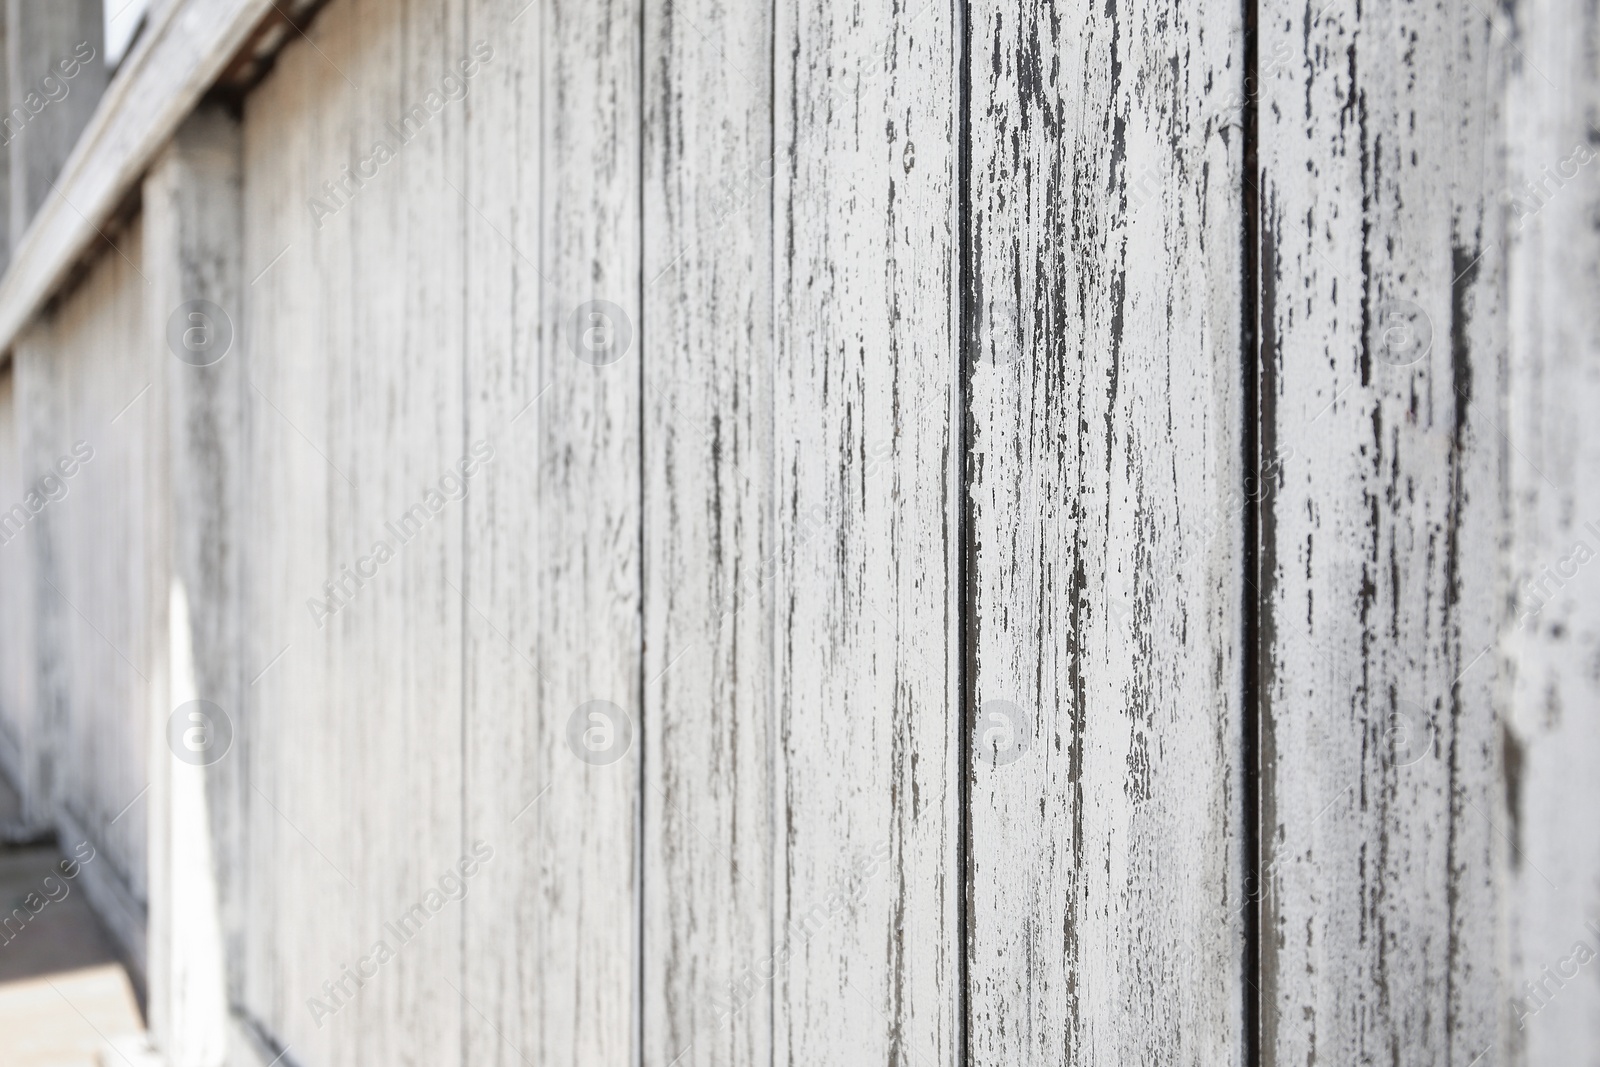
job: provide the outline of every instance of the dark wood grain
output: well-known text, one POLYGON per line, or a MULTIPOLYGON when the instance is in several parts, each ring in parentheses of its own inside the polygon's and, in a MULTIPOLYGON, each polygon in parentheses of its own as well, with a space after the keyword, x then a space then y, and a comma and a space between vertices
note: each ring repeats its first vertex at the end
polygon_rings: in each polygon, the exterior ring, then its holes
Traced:
POLYGON ((1238 5, 1204 4, 1195 9, 1123 2, 1070 7, 972 6, 967 310, 972 671, 970 882, 971 1040, 973 1063, 1224 1062, 1241 1047, 1243 892, 1241 585, 1241 133, 1237 105, 1243 80, 1238 5))
POLYGON ((1494 821, 1500 791, 1494 643, 1503 602, 1499 563, 1504 497, 1499 403, 1504 329, 1496 238, 1497 36, 1474 6, 1268 3, 1260 9, 1260 210, 1262 455, 1276 461, 1262 508, 1262 1062, 1276 1064, 1402 1058, 1418 1064, 1470 1064, 1496 1041, 1494 821))

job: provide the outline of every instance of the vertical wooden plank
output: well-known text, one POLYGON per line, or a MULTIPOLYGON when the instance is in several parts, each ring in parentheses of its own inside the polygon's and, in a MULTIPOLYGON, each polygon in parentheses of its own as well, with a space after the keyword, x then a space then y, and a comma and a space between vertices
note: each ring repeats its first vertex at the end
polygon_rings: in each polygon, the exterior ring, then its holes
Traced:
POLYGON ((142 228, 136 218, 124 227, 108 226, 111 249, 89 266, 81 281, 19 338, 14 350, 19 415, 23 418, 24 481, 29 486, 28 569, 32 583, 35 668, 28 821, 94 845, 98 856, 81 885, 129 956, 142 969, 146 883, 147 692, 149 655, 147 553, 149 504, 146 482, 153 438, 152 409, 141 401, 149 380, 145 349, 127 342, 144 332, 144 282, 137 265, 142 261, 142 228), (121 518, 115 539, 104 537, 108 515, 121 518))
POLYGON ((975 3, 971 9, 968 329, 971 692, 970 957, 972 1063, 1226 1062, 1238 1058, 1242 1033, 1241 441, 1241 132, 1229 107, 1243 85, 1239 5, 1220 2, 1186 7, 1122 0, 1069 6, 975 3))
POLYGON ((640 193, 641 7, 637 0, 478 0, 468 7, 468 36, 482 65, 471 89, 464 173, 440 194, 464 209, 459 239, 467 243, 467 442, 490 450, 466 500, 466 572, 457 597, 465 613, 466 842, 481 840, 495 851, 466 900, 463 1050, 468 1064, 575 1063, 617 1067, 633 1062, 637 1047, 637 922, 640 687, 640 193))
POLYGON ((34 336, 48 342, 27 352, 31 377, 58 395, 28 412, 35 420, 27 480, 38 485, 66 455, 88 456, 65 482, 65 495, 41 509, 36 520, 35 597, 52 603, 57 643, 39 649, 55 695, 44 712, 53 719, 44 755, 53 768, 42 797, 56 819, 63 811, 90 835, 129 894, 143 903, 145 866, 145 811, 137 805, 123 820, 115 818, 147 785, 144 738, 145 680, 139 671, 146 658, 145 605, 150 594, 143 570, 144 480, 152 429, 136 399, 147 380, 143 354, 122 342, 143 328, 143 282, 136 267, 142 258, 142 228, 137 221, 121 232, 113 231, 115 248, 95 263, 81 286, 62 302, 47 329, 34 336), (103 516, 128 515, 128 533, 113 541, 102 540, 103 516))
MULTIPOLYGON (((60 713, 64 701, 61 663, 67 607, 46 579, 53 578, 56 553, 45 537, 49 527, 38 521, 25 494, 22 499, 23 513, 11 512, 19 522, 26 520, 15 541, 23 556, 32 607, 29 674, 28 740, 21 779, 22 822, 32 832, 52 826, 60 713)), ((22 486, 29 486, 36 474, 39 454, 49 454, 55 443, 55 428, 64 423, 64 402, 59 382, 60 367, 49 357, 53 350, 51 322, 38 320, 20 334, 12 349, 22 486)))
POLYGON ((464 451, 463 244, 466 214, 445 183, 462 181, 462 117, 443 80, 464 52, 461 5, 430 0, 402 5, 354 0, 329 6, 246 104, 247 334, 252 377, 252 473, 263 487, 252 516, 263 533, 251 549, 251 610, 261 618, 249 687, 252 879, 260 904, 249 945, 248 1021, 307 1062, 461 1062, 464 1005, 454 988, 462 969, 462 603, 456 591, 464 567, 460 463, 464 451), (391 149, 380 162, 373 146, 381 140, 391 149))
POLYGON ((6 0, 5 21, 7 113, 0 117, 0 135, 6 139, 11 165, 9 185, 9 230, 13 244, 21 237, 38 208, 52 192, 53 183, 102 96, 109 77, 104 58, 104 23, 102 0, 6 0))
POLYGON ((375 735, 361 716, 345 715, 342 742, 352 754, 363 749, 342 846, 362 899, 344 962, 372 956, 385 926, 434 893, 426 927, 397 951, 396 965, 361 991, 340 1054, 354 1061, 468 1064, 462 1031, 473 1014, 450 986, 463 971, 465 910, 455 894, 469 891, 457 867, 470 848, 464 839, 463 643, 468 610, 454 588, 466 566, 465 508, 454 486, 468 451, 464 306, 465 234, 471 215, 445 184, 464 181, 464 114, 443 80, 467 51, 462 0, 360 0, 324 13, 330 45, 324 60, 342 72, 336 91, 350 103, 345 129, 328 143, 327 174, 360 166, 389 125, 419 106, 429 114, 397 150, 400 156, 350 198, 348 230, 329 226, 309 238, 339 271, 328 310, 329 339, 351 353, 330 384, 347 417, 331 428, 330 446, 349 458, 343 472, 355 485, 348 525, 337 555, 359 562, 394 523, 420 503, 433 517, 327 626, 340 628, 344 645, 336 687, 342 706, 388 715, 392 730, 375 735))
POLYGON ((1600 942, 1600 842, 1592 830, 1600 749, 1600 570, 1593 562, 1600 549, 1600 437, 1594 427, 1600 392, 1600 311, 1595 299, 1600 252, 1595 221, 1600 215, 1600 132, 1600 15, 1591 4, 1520 5, 1513 25, 1501 23, 1498 32, 1513 34, 1518 54, 1507 89, 1508 173, 1506 177, 1510 307, 1509 468, 1513 526, 1513 619, 1503 648, 1511 668, 1504 754, 1505 831, 1509 864, 1506 939, 1509 951, 1504 1063, 1600 1063, 1600 987, 1591 978, 1600 942))
POLYGON ((240 997, 245 783, 242 773, 240 561, 239 497, 248 478, 242 464, 246 379, 235 336, 241 317, 241 151, 238 121, 218 107, 206 106, 185 121, 144 182, 144 273, 148 283, 148 361, 161 441, 152 443, 151 502, 161 519, 153 525, 150 736, 149 853, 149 1013, 154 1041, 175 1064, 219 1064, 225 1055, 229 1002, 240 997))
POLYGON ((141 568, 147 546, 141 539, 142 518, 155 506, 144 488, 157 430, 139 393, 149 380, 144 351, 125 341, 146 331, 142 222, 137 218, 110 232, 115 245, 96 261, 84 286, 66 297, 56 318, 55 351, 67 412, 50 456, 38 455, 37 479, 75 449, 95 454, 70 480, 68 496, 40 515, 58 534, 59 589, 49 593, 71 609, 73 641, 64 666, 69 697, 64 709, 69 731, 62 736, 59 808, 100 843, 126 903, 142 911, 146 896, 148 811, 135 800, 148 784, 146 732, 147 684, 139 669, 151 652, 146 606, 158 594, 141 568), (130 529, 124 537, 104 537, 106 515, 127 515, 130 529))
POLYGON ((772 863, 770 758, 775 557, 770 516, 772 480, 772 17, 769 5, 653 0, 645 8, 644 431, 645 511, 644 1063, 763 1064, 771 1054, 772 863))
MULTIPOLYGON (((20 801, 27 794, 32 749, 34 660, 33 655, 33 578, 28 562, 27 528, 20 515, 13 513, 18 504, 27 507, 14 368, 10 363, 0 373, 0 606, 0 627, 4 627, 0 639, 0 769, 19 797, 18 818, 22 817, 20 801)), ((6 827, 8 831, 26 832, 24 825, 6 827)))
POLYGON ((953 307, 956 280, 957 40, 952 7, 871 2, 850 7, 808 2, 779 5, 775 49, 777 126, 774 434, 777 567, 775 693, 777 789, 773 988, 776 1063, 953 1063, 959 1053, 955 756, 959 726, 956 662, 957 446, 953 418, 958 370, 953 307))
POLYGON ((1500 39, 1476 6, 1268 1, 1260 7, 1261 454, 1274 471, 1261 510, 1263 1063, 1354 1062, 1401 1057, 1415 1064, 1469 1064, 1495 1044, 1498 1017, 1495 885, 1499 751, 1494 644, 1505 598, 1499 552, 1503 528, 1501 255, 1496 248, 1500 39))
POLYGON ((239 1007, 248 1025, 297 1047, 301 1062, 315 1062, 333 1043, 327 1029, 348 1020, 309 1018, 305 998, 322 995, 321 982, 334 976, 299 962, 326 937, 329 912, 342 919, 351 889, 339 872, 320 860, 312 848, 333 846, 326 836, 333 817, 309 827, 321 845, 302 841, 288 820, 303 811, 336 810, 328 797, 345 751, 332 743, 329 721, 330 647, 339 637, 309 620, 307 599, 320 596, 342 562, 330 540, 338 493, 348 488, 324 451, 328 439, 327 350, 321 320, 324 295, 306 219, 308 193, 328 178, 323 113, 315 102, 333 93, 341 77, 310 49, 290 45, 243 107, 245 308, 239 339, 249 381, 246 463, 253 490, 244 501, 246 526, 252 531, 242 590, 249 620, 244 655, 243 719, 249 724, 241 752, 249 788, 246 821, 248 893, 244 994, 239 1007))

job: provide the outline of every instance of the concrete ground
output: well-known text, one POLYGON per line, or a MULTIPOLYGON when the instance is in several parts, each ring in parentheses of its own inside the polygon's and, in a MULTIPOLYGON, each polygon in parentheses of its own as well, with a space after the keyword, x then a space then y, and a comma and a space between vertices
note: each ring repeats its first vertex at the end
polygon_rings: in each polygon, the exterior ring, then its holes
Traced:
MULTIPOLYGON (((57 865, 62 858, 54 847, 0 848, 0 921, 9 916, 33 894, 34 907, 52 895, 61 899, 44 905, 26 925, 0 933, 0 1066, 9 1067, 122 1067, 141 1063, 137 1051, 145 1027, 133 984, 77 884, 62 878, 57 865)), ((8 786, 0 780, 0 825, 17 816, 17 801, 8 786)))

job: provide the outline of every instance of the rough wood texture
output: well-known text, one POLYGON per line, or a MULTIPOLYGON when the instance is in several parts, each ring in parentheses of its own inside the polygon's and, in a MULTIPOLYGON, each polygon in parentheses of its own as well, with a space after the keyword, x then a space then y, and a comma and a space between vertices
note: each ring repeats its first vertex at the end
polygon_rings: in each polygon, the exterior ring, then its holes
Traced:
POLYGON ((1600 310, 1595 295, 1600 279, 1600 66, 1600 16, 1593 5, 1564 2, 1518 7, 1515 27, 1503 24, 1519 52, 1510 83, 1506 116, 1510 165, 1506 179, 1510 290, 1509 481, 1513 515, 1512 617, 1503 649, 1511 668, 1504 763, 1509 858, 1505 1042, 1502 1063, 1600 1065, 1600 985, 1593 981, 1594 953, 1600 950, 1600 839, 1592 829, 1600 802, 1600 571, 1600 442, 1595 415, 1600 396, 1600 310))
POLYGON ((154 386, 149 397, 163 439, 153 445, 151 566, 153 654, 149 672, 150 874, 148 1014, 154 1039, 173 1065, 204 1067, 224 1062, 229 1001, 242 995, 244 832, 242 703, 240 552, 249 539, 240 522, 240 499, 249 481, 242 463, 247 382, 233 331, 241 302, 241 148, 237 122, 218 108, 206 106, 187 119, 144 183, 144 272, 149 281, 146 356, 154 386), (181 714, 183 756, 173 749, 168 719, 181 714), (194 711, 195 701, 206 701, 222 712, 194 711))
POLYGON ((634 0, 476 0, 467 8, 468 44, 492 47, 470 95, 464 168, 440 194, 464 213, 458 238, 466 242, 467 438, 494 447, 466 502, 467 569, 458 600, 466 602, 466 835, 497 850, 466 901, 463 1052, 466 1064, 566 1063, 618 1067, 632 1062, 637 1044, 637 885, 640 724, 640 221, 640 10, 634 0), (587 719, 590 701, 609 701, 606 723, 587 719), (581 312, 592 301, 610 302, 598 320, 581 312))
POLYGON ((776 538, 775 704, 777 789, 774 930, 774 1060, 779 1063, 952 1063, 959 1045, 955 756, 960 715, 956 679, 957 444, 953 420, 958 368, 952 301, 956 280, 957 49, 952 9, 936 4, 914 11, 886 0, 849 8, 808 0, 778 8, 776 36, 776 379, 774 391, 776 538))
POLYGON ((43 499, 23 538, 32 584, 35 659, 33 751, 26 802, 30 823, 50 826, 64 810, 89 838, 107 871, 122 882, 126 896, 143 906, 146 884, 146 671, 150 646, 146 560, 148 500, 145 483, 153 425, 144 392, 150 382, 143 350, 128 340, 145 334, 141 228, 138 223, 113 236, 116 250, 96 263, 79 285, 19 340, 15 348, 16 404, 22 431, 24 481, 43 499))
POLYGON ((0 758, 22 782, 33 818, 96 842, 95 897, 134 945, 151 874, 152 1020, 176 1061, 289 1065, 1208 1064, 1597 1063, 1594 983, 1568 977, 1575 943, 1600 944, 1600 852, 1587 829, 1600 655, 1594 351, 1600 24, 1573 0, 1497 23, 1471 5, 1155 2, 733 5, 697 0, 333 0, 243 101, 236 190, 228 119, 202 113, 148 174, 143 216, 76 274, 69 269, 268 6, 263 0, 165 0, 60 178, 83 216, 48 200, 0 290, 0 509, 84 441, 94 448, 0 555, 0 758), (193 774, 167 760, 165 716, 190 696, 223 703, 236 730, 230 764, 193 774), (197 295, 221 305, 236 334, 223 364, 195 369, 162 350, 171 307, 197 295))
POLYGON ((304 1063, 458 1063, 467 1008, 449 984, 463 967, 462 905, 439 888, 463 855, 462 645, 467 609, 456 591, 464 563, 458 462, 464 453, 462 248, 468 215, 444 181, 461 182, 461 114, 427 109, 394 159, 332 201, 324 183, 339 181, 410 107, 422 104, 466 49, 455 4, 351 1, 330 6, 245 104, 245 308, 240 330, 250 383, 250 544, 245 592, 252 642, 245 648, 250 916, 243 1011, 304 1063))
POLYGON ((1241 135, 1229 106, 1242 84, 1238 5, 1213 2, 1179 12, 1137 0, 1069 9, 982 3, 971 8, 971 204, 968 315, 971 669, 970 1006, 972 1063, 1226 1062, 1240 1046, 1242 941, 1240 360, 1241 135))
POLYGON ((772 520, 772 13, 766 5, 726 5, 717 0, 651 0, 645 9, 646 53, 644 332, 645 587, 644 1058, 649 1065, 767 1063, 772 1042, 772 666, 776 560, 772 520))
POLYGON ((1468 1064, 1495 1043, 1499 1015, 1494 882, 1500 797, 1495 642, 1504 599, 1499 552, 1504 503, 1500 435, 1503 343, 1496 176, 1497 33, 1474 5, 1360 5, 1272 0, 1260 8, 1260 204, 1262 464, 1272 470, 1262 508, 1262 1060, 1269 1064, 1346 1063, 1401 1057, 1415 1064, 1468 1064))

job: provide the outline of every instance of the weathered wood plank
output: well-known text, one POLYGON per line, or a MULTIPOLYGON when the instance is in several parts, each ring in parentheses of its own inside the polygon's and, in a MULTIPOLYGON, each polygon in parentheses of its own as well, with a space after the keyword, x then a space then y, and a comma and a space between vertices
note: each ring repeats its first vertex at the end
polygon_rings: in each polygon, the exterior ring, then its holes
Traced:
POLYGON ((1262 679, 1262 1062, 1470 1063, 1497 1042, 1495 815, 1500 791, 1494 643, 1504 603, 1499 554, 1504 506, 1498 402, 1504 337, 1496 230, 1499 38, 1475 5, 1370 5, 1270 0, 1260 14, 1261 458, 1274 472, 1261 510, 1262 679))
POLYGON ((463 911, 459 899, 463 828, 462 646, 466 609, 455 590, 465 562, 459 463, 464 450, 463 241, 467 215, 443 182, 462 180, 461 114, 445 110, 440 80, 464 51, 459 4, 352 1, 330 6, 246 103, 246 335, 252 383, 257 542, 250 547, 252 615, 261 620, 247 670, 258 675, 248 709, 254 890, 246 1010, 303 1062, 459 1063, 466 1008, 448 982, 461 973, 463 911), (373 144, 403 139, 373 176, 373 144), (421 106, 404 138, 385 128, 421 106))
POLYGON ((332 220, 309 240, 338 272, 330 287, 329 340, 351 354, 329 385, 347 412, 329 443, 350 458, 343 471, 354 484, 352 522, 336 541, 346 559, 372 552, 385 527, 421 504, 432 518, 327 626, 343 628, 344 660, 336 687, 342 707, 365 713, 343 715, 343 744, 364 763, 348 787, 354 799, 340 854, 349 857, 365 903, 351 927, 347 963, 372 952, 387 923, 435 893, 426 924, 362 992, 342 1055, 357 1061, 468 1064, 462 1033, 473 1013, 446 981, 464 970, 466 912, 454 895, 471 891, 456 867, 468 852, 463 721, 464 645, 469 610, 453 587, 466 567, 466 513, 454 486, 469 450, 463 283, 470 214, 444 183, 464 181, 463 114, 442 80, 468 52, 462 0, 353 0, 344 9, 328 8, 310 30, 329 64, 342 72, 335 93, 351 103, 343 130, 329 130, 329 173, 359 166, 388 125, 420 105, 430 115, 397 150, 402 154, 351 197, 346 230, 332 220), (440 895, 447 871, 463 888, 440 895), (370 717, 383 716, 390 729, 373 734, 370 717))
POLYGON ((36 506, 24 535, 33 596, 35 665, 31 785, 25 798, 30 823, 49 826, 64 811, 92 842, 107 876, 121 881, 123 894, 142 909, 146 892, 146 670, 149 656, 147 548, 150 501, 146 484, 154 426, 144 396, 149 370, 145 350, 128 341, 145 333, 145 283, 137 266, 142 260, 142 228, 137 221, 111 234, 116 249, 91 267, 80 283, 19 340, 13 353, 26 483, 36 506), (107 536, 107 517, 114 516, 116 536, 107 536))
POLYGON ((218 107, 203 107, 181 126, 143 184, 143 272, 148 282, 145 346, 152 387, 148 397, 159 437, 151 446, 151 596, 148 736, 151 790, 147 798, 150 872, 148 1014, 155 1041, 175 1063, 223 1063, 230 1001, 242 995, 244 832, 243 743, 235 744, 242 725, 240 554, 248 533, 240 524, 240 499, 249 480, 242 461, 248 384, 234 334, 242 301, 241 148, 238 121, 218 107), (171 717, 179 716, 179 742, 175 747, 171 717))
POLYGON ((30 608, 26 691, 30 702, 22 711, 26 741, 18 783, 24 833, 49 829, 53 816, 52 792, 55 769, 51 754, 55 739, 53 695, 59 691, 59 682, 47 671, 49 651, 60 647, 61 638, 55 631, 58 619, 57 606, 42 599, 45 595, 58 596, 41 578, 41 563, 50 547, 39 542, 45 527, 35 519, 42 499, 37 482, 37 455, 41 448, 47 452, 53 443, 39 428, 61 422, 62 401, 53 363, 48 357, 52 344, 49 321, 32 322, 10 352, 17 426, 20 497, 7 507, 14 521, 9 527, 28 588, 27 602, 30 608), (38 358, 24 361, 25 353, 38 350, 38 358))
POLYGON ((1227 1062, 1238 1057, 1242 1034, 1243 861, 1241 646, 1241 133, 1230 107, 1243 85, 1239 5, 1213 2, 1189 8, 1124 1, 1071 7, 978 3, 971 8, 968 338, 971 665, 970 1036, 973 1063, 1227 1062))
POLYGON ((765 1064, 771 1054, 772 860, 771 756, 774 544, 772 530, 772 13, 766 5, 726 5, 717 0, 652 0, 646 5, 644 346, 645 574, 644 1063, 765 1064))
POLYGON ((13 511, 20 504, 26 512, 26 485, 13 370, 0 370, 0 606, 0 693, 0 767, 21 802, 30 789, 32 755, 35 664, 33 647, 34 613, 32 590, 35 583, 29 564, 26 519, 13 511))
MULTIPOLYGON (((322 915, 335 906, 344 918, 352 891, 340 871, 321 861, 313 849, 332 847, 322 819, 304 828, 317 836, 305 841, 275 808, 293 798, 308 811, 327 810, 343 752, 329 744, 330 654, 322 644, 335 639, 308 619, 306 599, 320 596, 342 562, 328 541, 336 520, 336 494, 348 488, 325 454, 329 411, 321 286, 312 283, 318 263, 305 233, 306 198, 324 178, 327 159, 318 149, 315 126, 303 128, 339 77, 305 49, 289 48, 276 69, 245 103, 243 127, 244 174, 242 275, 247 281, 238 334, 250 391, 245 423, 246 465, 252 489, 244 501, 244 526, 253 531, 241 590, 250 624, 241 654, 247 679, 241 711, 244 772, 250 787, 246 813, 248 909, 241 1011, 245 1025, 290 1042, 316 1026, 305 1014, 305 998, 321 995, 321 982, 334 976, 297 962, 327 936, 322 915), (302 916, 318 900, 314 928, 302 916)), ((302 1062, 315 1064, 318 1045, 301 1042, 302 1062)))
POLYGON ((1507 429, 1512 535, 1513 618, 1503 649, 1511 666, 1504 760, 1508 872, 1505 940, 1510 950, 1502 1062, 1517 1064, 1592 1064, 1600 1062, 1600 985, 1593 981, 1594 955, 1600 951, 1600 840, 1593 831, 1600 752, 1600 568, 1592 562, 1600 551, 1600 439, 1594 418, 1600 395, 1600 312, 1595 296, 1600 268, 1600 160, 1600 66, 1600 16, 1592 5, 1563 2, 1517 7, 1515 26, 1501 23, 1499 32, 1513 34, 1519 54, 1508 87, 1506 118, 1510 370, 1507 429))
POLYGON ((467 10, 470 44, 492 49, 473 84, 462 176, 438 194, 465 208, 460 238, 466 240, 467 438, 493 448, 466 501, 467 570, 459 592, 466 609, 466 836, 496 849, 466 902, 463 1053, 467 1064, 566 1063, 618 1067, 634 1062, 637 1045, 639 731, 641 707, 640 199, 641 5, 635 0, 475 0, 467 10))
POLYGON ((959 1049, 957 809, 956 571, 958 499, 954 418, 958 363, 953 304, 956 280, 957 35, 952 8, 931 4, 916 10, 884 0, 848 7, 807 1, 778 7, 775 49, 776 377, 774 388, 776 615, 775 707, 777 788, 773 990, 776 1063, 954 1063, 959 1049))

